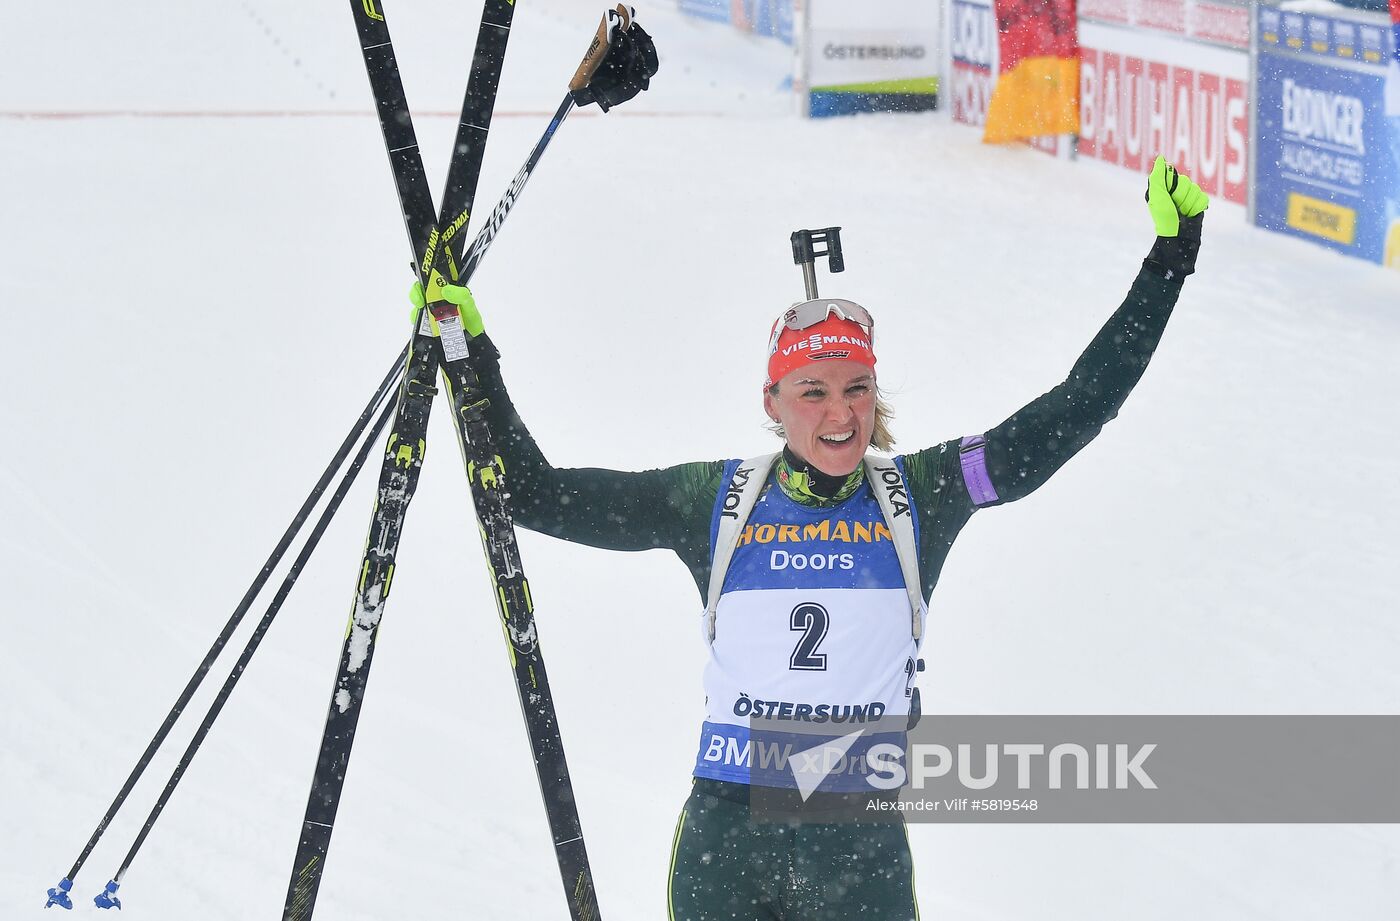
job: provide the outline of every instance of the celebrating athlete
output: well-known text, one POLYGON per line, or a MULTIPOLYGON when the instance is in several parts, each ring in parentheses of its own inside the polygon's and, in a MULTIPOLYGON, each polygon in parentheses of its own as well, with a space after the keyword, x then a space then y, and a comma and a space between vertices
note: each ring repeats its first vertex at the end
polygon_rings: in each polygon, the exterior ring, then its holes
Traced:
POLYGON ((711 653, 703 676, 708 716, 701 729, 693 783, 675 834, 668 904, 671 921, 915 919, 913 863, 902 824, 757 823, 748 812, 751 784, 780 782, 757 774, 745 756, 750 713, 839 723, 908 712, 926 605, 953 541, 976 510, 1021 499, 1039 487, 1113 419, 1149 362, 1195 260, 1208 197, 1158 156, 1149 178, 1147 202, 1158 235, 1125 299, 1079 357, 1064 381, 989 430, 890 458, 889 413, 877 389, 875 321, 864 307, 841 298, 806 301, 782 313, 771 330, 762 405, 784 442, 780 453, 746 460, 700 462, 641 472, 552 467, 521 420, 502 382, 497 349, 482 333, 481 317, 467 288, 450 288, 448 298, 459 305, 490 406, 488 413, 511 483, 515 521, 529 529, 592 546, 621 550, 672 549, 689 568, 704 605, 700 631, 711 653))

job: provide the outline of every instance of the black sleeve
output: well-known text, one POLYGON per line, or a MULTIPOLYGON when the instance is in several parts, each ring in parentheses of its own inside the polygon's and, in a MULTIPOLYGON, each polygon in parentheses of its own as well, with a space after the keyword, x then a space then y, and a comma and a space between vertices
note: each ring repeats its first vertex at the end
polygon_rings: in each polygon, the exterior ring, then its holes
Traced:
POLYGON ((489 402, 486 415, 504 463, 514 519, 524 528, 600 548, 633 551, 664 547, 676 551, 694 574, 698 567, 708 569, 709 522, 723 467, 722 461, 693 463, 657 470, 633 472, 593 468, 556 468, 550 464, 515 409, 501 377, 498 351, 485 334, 472 340, 472 359, 489 402))
POLYGON ((1098 434, 1104 424, 1112 420, 1146 369, 1181 291, 1181 276, 1168 279, 1156 264, 1145 262, 1125 300, 1089 344, 1062 383, 1025 406, 986 434, 986 461, 988 477, 997 494, 996 505, 1029 495, 1098 434))

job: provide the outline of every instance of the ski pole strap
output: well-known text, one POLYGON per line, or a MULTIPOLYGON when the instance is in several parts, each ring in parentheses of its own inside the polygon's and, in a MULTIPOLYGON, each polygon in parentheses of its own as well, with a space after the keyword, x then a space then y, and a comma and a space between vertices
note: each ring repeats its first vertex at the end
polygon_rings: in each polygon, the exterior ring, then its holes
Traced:
POLYGON ((974 506, 979 507, 998 501, 999 497, 989 475, 986 458, 986 441, 984 435, 962 437, 959 450, 961 467, 965 486, 974 506))

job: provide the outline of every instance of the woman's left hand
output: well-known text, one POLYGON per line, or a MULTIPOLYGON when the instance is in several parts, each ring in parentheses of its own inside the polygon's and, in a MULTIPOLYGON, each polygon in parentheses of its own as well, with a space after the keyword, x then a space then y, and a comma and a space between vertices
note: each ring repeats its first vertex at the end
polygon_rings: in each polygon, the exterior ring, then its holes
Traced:
MULTIPOLYGON (((466 333, 469 338, 474 338, 484 332, 484 324, 473 295, 467 286, 446 284, 441 287, 443 299, 457 306, 466 333)), ((412 315, 413 322, 416 326, 419 313, 426 304, 426 299, 421 281, 415 280, 409 292, 409 299, 413 306, 412 315)))
POLYGON ((1147 259, 1166 279, 1178 279, 1193 273, 1200 244, 1204 213, 1209 205, 1209 198, 1195 182, 1169 165, 1160 154, 1156 159, 1149 177, 1145 198, 1158 236, 1147 259))

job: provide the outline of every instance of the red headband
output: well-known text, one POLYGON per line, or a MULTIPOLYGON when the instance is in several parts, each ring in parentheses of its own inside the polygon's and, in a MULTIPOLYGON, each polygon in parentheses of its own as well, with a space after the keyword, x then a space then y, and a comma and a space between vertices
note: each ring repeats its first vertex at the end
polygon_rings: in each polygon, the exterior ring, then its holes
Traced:
MULTIPOLYGON (((833 315, 821 322, 801 330, 783 329, 768 360, 765 391, 794 370, 812 362, 845 359, 857 361, 874 369, 876 361, 869 332, 857 323, 833 315)), ((773 330, 782 321, 781 317, 774 323, 773 330)))

